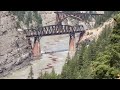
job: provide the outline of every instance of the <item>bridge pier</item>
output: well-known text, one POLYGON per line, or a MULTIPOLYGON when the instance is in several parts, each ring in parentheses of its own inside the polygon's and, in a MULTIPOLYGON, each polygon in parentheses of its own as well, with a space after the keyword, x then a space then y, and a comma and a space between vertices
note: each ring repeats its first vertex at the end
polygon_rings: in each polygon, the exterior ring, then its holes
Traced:
POLYGON ((32 50, 33 54, 33 56, 35 59, 39 59, 41 55, 40 40, 39 37, 35 37, 35 38, 32 50))
POLYGON ((85 33, 85 29, 84 31, 80 32, 78 41, 76 46, 78 49, 78 46, 80 42, 81 39, 85 33))
POLYGON ((75 33, 73 32, 71 33, 70 33, 69 46, 69 52, 68 54, 70 58, 71 60, 75 54, 76 50, 75 41, 75 33))

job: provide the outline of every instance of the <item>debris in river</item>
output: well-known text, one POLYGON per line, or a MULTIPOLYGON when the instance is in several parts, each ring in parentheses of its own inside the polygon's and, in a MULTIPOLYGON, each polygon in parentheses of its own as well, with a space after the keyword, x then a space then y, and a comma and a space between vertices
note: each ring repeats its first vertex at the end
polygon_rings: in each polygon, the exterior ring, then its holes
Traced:
POLYGON ((53 57, 48 57, 51 58, 53 57))
POLYGON ((56 59, 58 58, 52 58, 52 61, 58 61, 56 59))

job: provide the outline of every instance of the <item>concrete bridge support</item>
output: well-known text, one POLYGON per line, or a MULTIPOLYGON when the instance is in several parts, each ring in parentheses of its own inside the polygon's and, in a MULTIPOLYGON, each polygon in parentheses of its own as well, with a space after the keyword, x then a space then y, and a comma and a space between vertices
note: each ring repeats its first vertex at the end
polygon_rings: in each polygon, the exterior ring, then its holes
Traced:
POLYGON ((75 54, 76 50, 75 39, 75 33, 70 33, 69 48, 69 53, 68 54, 70 58, 71 60, 75 54))
POLYGON ((33 48, 32 47, 33 56, 35 59, 39 59, 41 55, 40 40, 39 37, 35 37, 33 48))
POLYGON ((78 47, 78 46, 80 43, 81 38, 82 38, 85 33, 85 31, 81 31, 83 32, 80 32, 78 41, 76 45, 77 49, 78 47))

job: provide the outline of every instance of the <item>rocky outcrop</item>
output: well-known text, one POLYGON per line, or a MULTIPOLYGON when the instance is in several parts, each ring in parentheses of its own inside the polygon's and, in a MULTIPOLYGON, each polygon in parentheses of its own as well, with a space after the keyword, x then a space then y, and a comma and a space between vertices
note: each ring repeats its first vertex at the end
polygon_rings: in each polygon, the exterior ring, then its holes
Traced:
POLYGON ((34 28, 42 25, 42 21, 41 16, 38 12, 39 11, 10 11, 10 13, 11 13, 15 16, 17 24, 18 27, 21 28, 25 29, 30 28, 34 28))
POLYGON ((22 68, 27 65, 28 65, 30 60, 32 60, 31 53, 31 48, 28 43, 28 41, 24 34, 17 31, 17 27, 16 20, 15 16, 10 13, 8 12, 10 11, 0 11, 0 77, 8 74, 12 71, 22 68))
POLYGON ((41 15, 42 21, 42 25, 44 26, 51 25, 55 25, 56 21, 56 13, 55 15, 54 11, 39 11, 37 12, 41 15))

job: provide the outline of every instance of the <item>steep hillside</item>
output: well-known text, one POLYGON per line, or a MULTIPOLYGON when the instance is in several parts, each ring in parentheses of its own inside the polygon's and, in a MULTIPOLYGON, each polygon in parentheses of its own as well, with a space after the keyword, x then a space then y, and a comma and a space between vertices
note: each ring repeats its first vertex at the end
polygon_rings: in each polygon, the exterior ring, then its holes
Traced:
POLYGON ((111 18, 109 20, 105 22, 102 26, 97 27, 99 28, 90 29, 92 30, 87 30, 84 35, 81 39, 80 42, 87 40, 90 40, 91 41, 95 39, 96 40, 97 40, 99 36, 102 32, 106 26, 110 26, 111 28, 114 27, 114 20, 115 19, 111 18))
POLYGON ((8 74, 8 73, 17 69, 19 69, 29 64, 29 61, 32 59, 31 54, 31 48, 28 44, 28 40, 26 39, 25 35, 22 34, 17 31, 17 24, 15 16, 8 11, 0 11, 0 76, 3 76, 8 74))
POLYGON ((27 28, 32 28, 40 26, 42 26, 42 22, 41 13, 40 15, 38 11, 8 11, 15 16, 17 24, 17 27, 20 28, 26 29, 27 28))
POLYGON ((55 25, 56 23, 56 13, 55 15, 54 11, 39 11, 37 12, 41 15, 42 21, 42 25, 44 26, 51 25, 55 25))

